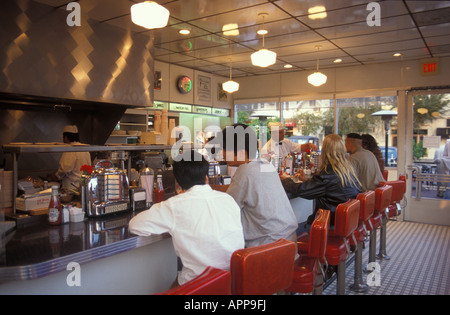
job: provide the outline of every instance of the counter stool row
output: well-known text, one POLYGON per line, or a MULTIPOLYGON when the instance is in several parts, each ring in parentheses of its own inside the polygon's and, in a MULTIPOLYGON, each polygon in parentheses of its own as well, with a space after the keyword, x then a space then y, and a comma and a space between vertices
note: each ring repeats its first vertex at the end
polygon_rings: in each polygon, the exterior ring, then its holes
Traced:
POLYGON ((399 214, 401 210, 399 204, 402 199, 406 189, 405 177, 400 177, 398 181, 389 181, 381 182, 379 187, 372 191, 359 194, 356 199, 352 199, 338 206, 335 213, 335 220, 334 229, 329 230, 330 222, 330 211, 321 209, 318 212, 309 232, 299 235, 297 244, 283 239, 278 240, 272 243, 238 250, 233 253, 230 264, 230 271, 221 270, 211 267, 206 268, 202 274, 185 284, 158 294, 172 295, 265 295, 285 291, 292 293, 308 293, 321 294, 325 277, 325 271, 328 265, 337 266, 337 279, 336 294, 345 294, 345 262, 352 252, 351 247, 355 255, 355 269, 354 282, 350 287, 351 291, 366 292, 368 288, 362 278, 362 254, 363 244, 366 236, 370 231, 369 254, 369 263, 375 261, 376 241, 376 229, 381 228, 379 258, 387 258, 386 251, 386 223, 388 219, 399 214), (297 250, 299 257, 293 261, 297 250))

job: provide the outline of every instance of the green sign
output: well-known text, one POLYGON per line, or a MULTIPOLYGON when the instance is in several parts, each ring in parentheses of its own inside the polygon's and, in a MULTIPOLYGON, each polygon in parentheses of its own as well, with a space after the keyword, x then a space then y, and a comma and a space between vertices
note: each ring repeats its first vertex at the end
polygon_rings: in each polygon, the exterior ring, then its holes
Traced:
POLYGON ((194 113, 205 114, 209 114, 213 113, 211 111, 211 107, 199 106, 194 106, 193 111, 194 113))
POLYGON ((154 101, 152 110, 153 109, 168 109, 168 104, 167 102, 155 101, 154 101))
POLYGON ((192 106, 190 105, 175 103, 170 103, 169 105, 169 109, 170 111, 187 112, 192 112, 192 106))
POLYGON ((221 116, 228 117, 229 115, 229 111, 228 109, 214 108, 212 110, 212 114, 217 116, 221 116))

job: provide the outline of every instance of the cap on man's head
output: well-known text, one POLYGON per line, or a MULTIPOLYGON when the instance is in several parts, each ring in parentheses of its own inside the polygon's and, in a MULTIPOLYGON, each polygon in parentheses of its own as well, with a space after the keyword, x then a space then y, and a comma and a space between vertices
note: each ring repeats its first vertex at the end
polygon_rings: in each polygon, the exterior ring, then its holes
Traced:
POLYGON ((64 134, 65 132, 72 133, 78 133, 78 130, 76 125, 68 125, 64 127, 63 132, 64 134))

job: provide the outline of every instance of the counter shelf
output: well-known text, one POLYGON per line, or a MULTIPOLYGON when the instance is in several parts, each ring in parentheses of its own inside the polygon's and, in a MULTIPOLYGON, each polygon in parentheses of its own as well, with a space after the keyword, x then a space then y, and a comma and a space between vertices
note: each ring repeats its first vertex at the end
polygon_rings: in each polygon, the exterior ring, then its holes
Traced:
MULTIPOLYGON (((13 195, 13 215, 16 215, 16 198, 18 186, 18 159, 20 154, 25 153, 52 153, 75 152, 94 152, 117 151, 159 151, 170 150, 173 146, 161 145, 119 145, 109 146, 87 145, 50 144, 7 144, 2 146, 3 152, 6 153, 12 154, 13 166, 13 187, 12 191, 13 195)), ((131 174, 131 159, 128 157, 127 170, 127 174, 131 174)))

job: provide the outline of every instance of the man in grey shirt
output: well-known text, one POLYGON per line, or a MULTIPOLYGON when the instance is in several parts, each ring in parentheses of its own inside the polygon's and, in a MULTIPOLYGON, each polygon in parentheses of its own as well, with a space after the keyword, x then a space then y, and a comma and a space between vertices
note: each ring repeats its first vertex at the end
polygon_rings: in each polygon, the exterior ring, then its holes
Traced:
POLYGON ((360 182, 362 191, 372 190, 376 189, 380 181, 385 181, 379 167, 378 162, 374 154, 370 151, 366 150, 362 148, 362 137, 355 133, 351 133, 347 135, 345 140, 345 144, 347 151, 350 155, 349 160, 353 166, 360 182))
POLYGON ((241 124, 237 124, 225 128, 222 132, 224 158, 228 165, 238 167, 226 192, 233 197, 241 209, 241 220, 243 225, 246 247, 251 247, 269 243, 281 238, 296 242, 296 230, 298 226, 297 220, 275 168, 269 163, 263 160, 255 159, 256 153, 256 134, 252 128, 241 124))

